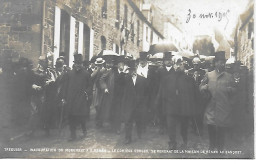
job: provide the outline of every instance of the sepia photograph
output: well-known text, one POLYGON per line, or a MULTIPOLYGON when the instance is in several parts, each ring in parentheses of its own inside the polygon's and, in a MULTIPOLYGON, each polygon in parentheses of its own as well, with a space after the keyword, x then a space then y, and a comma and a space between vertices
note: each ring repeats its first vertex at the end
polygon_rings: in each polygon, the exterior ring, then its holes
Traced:
POLYGON ((250 159, 255 159, 255 43, 255 0, 0 0, 0 159, 250 159))

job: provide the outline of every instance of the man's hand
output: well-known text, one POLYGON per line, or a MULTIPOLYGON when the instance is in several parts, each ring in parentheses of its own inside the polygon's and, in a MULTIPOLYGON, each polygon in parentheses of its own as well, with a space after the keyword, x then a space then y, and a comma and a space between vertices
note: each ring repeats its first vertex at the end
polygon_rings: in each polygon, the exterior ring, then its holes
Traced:
POLYGON ((48 85, 54 82, 53 80, 48 80, 47 82, 46 80, 46 85, 48 85))
POLYGON ((206 84, 202 86, 201 85, 200 90, 207 90, 208 89, 208 85, 206 84))
POLYGON ((109 93, 108 89, 105 89, 104 91, 105 93, 109 93))
POLYGON ((33 89, 37 91, 41 90, 42 88, 42 87, 35 84, 32 85, 32 89, 33 89))
POLYGON ((62 99, 61 102, 62 105, 66 104, 66 103, 65 99, 62 99))

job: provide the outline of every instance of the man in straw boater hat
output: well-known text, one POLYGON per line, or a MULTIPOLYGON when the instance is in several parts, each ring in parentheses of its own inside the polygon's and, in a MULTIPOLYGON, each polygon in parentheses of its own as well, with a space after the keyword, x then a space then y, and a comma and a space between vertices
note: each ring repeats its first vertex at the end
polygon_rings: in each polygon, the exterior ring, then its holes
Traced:
POLYGON ((76 139, 76 129, 78 124, 80 124, 83 132, 83 137, 86 137, 87 132, 86 127, 86 121, 89 108, 88 102, 89 96, 90 98, 92 94, 90 74, 86 71, 84 70, 83 63, 83 56, 80 54, 75 53, 74 56, 74 62, 73 69, 68 73, 64 79, 66 82, 64 89, 65 89, 63 98, 63 102, 65 102, 65 104, 68 114, 68 118, 70 130, 71 133, 69 141, 72 141, 76 139))
POLYGON ((184 67, 184 62, 182 58, 183 57, 175 56, 173 57, 174 63, 175 73, 171 74, 164 78, 160 85, 158 96, 158 102, 162 104, 163 111, 166 116, 167 126, 167 130, 169 138, 169 150, 180 149, 186 149, 188 145, 188 126, 191 118, 195 112, 195 108, 194 110, 196 96, 195 93, 195 84, 193 79, 184 73, 185 68, 184 67), (184 143, 179 147, 177 147, 177 126, 180 125, 180 134, 184 143))
POLYGON ((208 103, 205 111, 204 120, 208 127, 209 139, 209 149, 212 150, 224 150, 224 140, 226 132, 226 128, 231 126, 231 114, 232 110, 231 103, 231 99, 235 90, 234 85, 234 80, 231 74, 225 72, 225 66, 226 60, 224 51, 219 51, 214 54, 215 56, 214 62, 215 66, 215 70, 211 72, 207 72, 201 83, 200 88, 201 92, 208 95, 208 103))
POLYGON ((147 114, 144 116, 143 121, 144 124, 143 129, 144 127, 143 131, 149 125, 154 125, 155 112, 154 103, 155 98, 157 93, 156 94, 157 89, 156 84, 157 78, 156 74, 156 70, 149 66, 148 59, 148 52, 143 51, 139 53, 139 58, 137 59, 138 63, 137 70, 137 74, 146 78, 147 83, 148 87, 147 97, 146 112, 147 114))
POLYGON ((135 122, 138 137, 141 138, 143 122, 143 117, 145 113, 147 98, 146 100, 147 90, 146 79, 136 73, 137 66, 134 60, 128 62, 128 69, 129 73, 126 76, 124 91, 124 93, 122 101, 122 117, 125 123, 125 144, 128 144, 132 142, 132 129, 135 122))

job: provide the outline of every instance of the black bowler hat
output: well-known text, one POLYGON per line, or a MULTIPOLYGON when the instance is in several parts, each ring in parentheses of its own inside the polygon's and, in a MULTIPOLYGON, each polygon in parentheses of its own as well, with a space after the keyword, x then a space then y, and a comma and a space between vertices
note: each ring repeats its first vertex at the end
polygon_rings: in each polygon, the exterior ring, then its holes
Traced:
POLYGON ((125 56, 118 56, 115 60, 117 64, 120 63, 126 63, 127 59, 126 60, 125 56))
POLYGON ((215 55, 215 60, 214 58, 215 61, 222 60, 226 61, 225 55, 225 51, 217 51, 219 52, 215 52, 214 57, 215 55))
POLYGON ((142 51, 143 52, 139 52, 139 60, 147 60, 148 56, 148 52, 142 51))
POLYGON ((57 68, 63 67, 64 63, 64 60, 62 58, 58 58, 56 61, 55 66, 57 68))
POLYGON ((81 54, 75 53, 74 56, 74 63, 78 64, 82 64, 83 62, 83 55, 81 54))
POLYGON ((163 57, 164 60, 172 60, 172 56, 171 52, 164 52, 163 57))
POLYGON ((28 66, 29 64, 29 59, 22 57, 19 59, 19 64, 24 67, 28 66))
POLYGON ((129 68, 127 69, 132 70, 136 68, 136 64, 135 60, 129 60, 128 63, 127 63, 129 68))

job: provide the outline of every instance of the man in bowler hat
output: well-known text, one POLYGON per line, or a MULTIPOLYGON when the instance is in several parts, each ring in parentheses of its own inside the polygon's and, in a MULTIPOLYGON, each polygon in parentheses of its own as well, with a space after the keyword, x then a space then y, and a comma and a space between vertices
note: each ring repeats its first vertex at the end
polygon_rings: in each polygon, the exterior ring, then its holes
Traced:
POLYGON ((139 55, 138 64, 136 73, 141 76, 142 76, 146 79, 147 83, 147 91, 148 89, 147 96, 146 108, 145 110, 147 114, 143 117, 144 123, 143 130, 145 130, 146 126, 149 125, 154 125, 155 112, 154 103, 155 98, 157 93, 157 82, 156 69, 155 69, 150 66, 149 67, 148 58, 148 52, 143 51, 139 53, 139 55))

